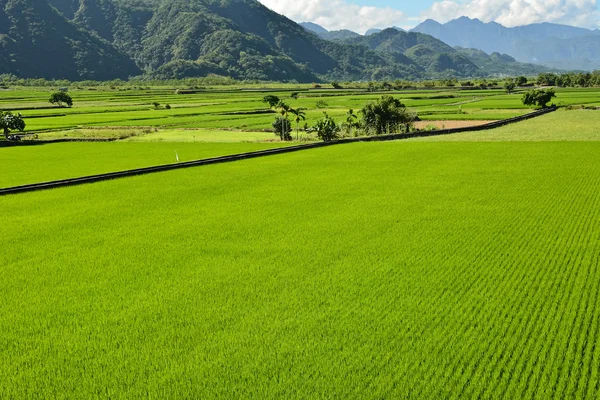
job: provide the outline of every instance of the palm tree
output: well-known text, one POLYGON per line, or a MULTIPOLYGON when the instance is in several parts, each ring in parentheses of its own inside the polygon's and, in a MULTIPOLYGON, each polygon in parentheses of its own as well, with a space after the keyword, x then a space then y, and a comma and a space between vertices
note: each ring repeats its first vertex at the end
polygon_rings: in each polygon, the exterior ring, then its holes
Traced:
MULTIPOLYGON (((278 108, 282 118, 282 120, 287 120, 290 112, 291 111, 291 107, 285 103, 281 101, 277 104, 277 108, 278 108)), ((286 137, 284 130, 286 129, 285 127, 286 125, 284 121, 282 121, 282 133, 281 137, 284 138, 286 137)))
POLYGON ((353 128, 358 128, 359 126, 358 121, 357 123, 358 117, 358 115, 354 113, 354 109, 349 109, 347 113, 346 114, 346 122, 345 126, 348 134, 350 134, 351 133, 353 128))
POLYGON ((294 115, 294 121, 296 122, 297 130, 297 140, 299 140, 299 122, 306 119, 306 115, 304 111, 303 112, 304 108, 300 108, 296 109, 290 108, 289 112, 294 115))

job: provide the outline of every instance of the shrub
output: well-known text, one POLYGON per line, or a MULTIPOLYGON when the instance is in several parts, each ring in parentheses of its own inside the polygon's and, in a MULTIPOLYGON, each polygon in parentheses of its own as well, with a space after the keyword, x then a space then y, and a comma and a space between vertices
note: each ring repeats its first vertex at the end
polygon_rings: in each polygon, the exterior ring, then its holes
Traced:
POLYGON ((54 104, 58 104, 59 108, 63 106, 63 103, 70 107, 74 104, 73 103, 71 96, 67 93, 63 91, 59 91, 51 94, 51 96, 49 100, 50 103, 54 104))
POLYGON ((556 96, 554 89, 550 88, 545 90, 539 89, 529 91, 523 95, 522 100, 524 105, 534 106, 538 106, 542 108, 546 108, 548 103, 556 96))
POLYGON ((326 142, 334 140, 338 138, 338 134, 340 129, 336 122, 324 111, 324 117, 318 120, 314 126, 314 130, 317 134, 318 138, 326 142))
POLYGON ((373 132, 378 135, 385 133, 407 132, 415 119, 415 115, 407 110, 406 106, 399 100, 391 96, 387 95, 376 101, 367 103, 360 112, 362 115, 362 126, 369 132, 373 132))
POLYGON ((291 131, 292 133, 292 127, 291 122, 286 118, 281 116, 277 116, 272 124, 274 131, 275 135, 279 136, 282 141, 292 141, 291 131))

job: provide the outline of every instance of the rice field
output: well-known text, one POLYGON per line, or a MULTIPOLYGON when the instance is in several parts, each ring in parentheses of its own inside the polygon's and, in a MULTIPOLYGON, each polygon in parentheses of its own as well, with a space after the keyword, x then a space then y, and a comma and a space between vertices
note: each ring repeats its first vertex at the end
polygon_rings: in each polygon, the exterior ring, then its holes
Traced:
POLYGON ((4 211, 0 232, 6 243, 0 249, 0 377, 0 398, 354 398, 369 399, 392 398, 596 398, 600 388, 600 269, 600 142, 419 143, 403 142, 349 144, 284 155, 0 198, 0 206, 4 211))
POLYGON ((411 139, 411 141, 464 141, 468 142, 489 141, 501 142, 514 141, 531 141, 535 142, 548 141, 600 141, 600 110, 558 110, 558 111, 529 120, 509 125, 493 130, 474 132, 465 132, 448 135, 411 139))
POLYGON ((71 143, 57 143, 0 148, 0 164, 8 166, 0 176, 0 188, 64 179, 159 165, 170 164, 207 158, 275 148, 288 145, 280 142, 270 143, 187 143, 165 142, 145 143, 122 142, 88 143, 75 142, 71 143))
MULTIPOLYGON (((192 93, 182 94, 174 88, 155 88, 123 90, 101 88, 92 91, 74 88, 69 92, 75 102, 72 108, 53 107, 47 101, 52 89, 22 89, 0 90, 0 109, 22 112, 27 124, 27 132, 37 134, 39 139, 50 139, 57 135, 67 135, 90 128, 149 128, 165 130, 176 130, 182 128, 196 128, 206 130, 261 132, 271 129, 271 124, 277 114, 261 101, 266 94, 275 94, 292 107, 305 109, 307 120, 301 122, 311 125, 326 112, 340 122, 344 121, 346 112, 350 109, 357 111, 367 103, 387 94, 396 96, 423 120, 494 120, 513 117, 531 111, 520 103, 520 94, 508 95, 492 90, 468 91, 413 90, 375 93, 358 90, 333 90, 283 87, 279 89, 250 90, 240 89, 221 90, 209 89, 192 93)), ((593 92, 596 101, 600 101, 600 92, 593 92)))
MULTIPOLYGON (((17 195, 1 196, 0 300, 0 399, 59 398, 303 398, 378 399, 386 398, 589 399, 600 397, 600 302, 600 110, 561 110, 535 119, 489 131, 401 141, 346 144, 300 152, 17 195)), ((148 92, 82 91, 81 109, 37 109, 42 91, 0 92, 0 106, 19 105, 49 117, 31 118, 48 139, 81 137, 121 139, 110 143, 58 143, 0 148, 1 187, 177 162, 282 146, 261 130, 270 115, 230 115, 232 108, 259 109, 264 92, 208 92, 183 98, 171 90, 157 89, 148 92), (147 101, 168 102, 172 110, 153 110, 147 101)), ((402 93, 423 119, 457 121, 527 112, 513 107, 514 97, 490 91, 488 96, 472 99, 473 93, 456 92, 457 98, 440 98, 437 92, 402 93)), ((381 94, 307 91, 297 102, 310 105, 323 98, 330 114, 342 119, 345 111, 381 94)), ((560 91, 557 101, 588 105, 597 100, 598 91, 560 91)))

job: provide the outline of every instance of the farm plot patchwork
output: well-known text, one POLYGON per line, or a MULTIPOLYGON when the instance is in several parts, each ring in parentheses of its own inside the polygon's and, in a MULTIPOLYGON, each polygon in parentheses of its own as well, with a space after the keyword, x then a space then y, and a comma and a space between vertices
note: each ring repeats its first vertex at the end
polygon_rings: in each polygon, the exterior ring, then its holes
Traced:
POLYGON ((600 143, 421 143, 393 142, 350 144, 273 157, 0 198, 4 212, 0 235, 11 242, 0 248, 0 293, 0 398, 59 397, 316 398, 595 398, 600 386, 600 197, 600 143))
MULTIPOLYGON (((49 91, 37 90, 12 90, 0 92, 0 109, 19 109, 26 119, 28 132, 38 133, 39 138, 53 137, 54 133, 48 134, 42 132, 50 130, 59 132, 90 127, 147 127, 173 129, 182 128, 220 129, 259 132, 270 129, 276 113, 268 113, 268 108, 261 100, 266 94, 275 94, 294 108, 305 108, 307 120, 301 122, 311 125, 326 112, 340 122, 344 121, 346 112, 350 109, 357 111, 367 103, 387 94, 398 97, 423 120, 494 120, 515 117, 531 110, 521 104, 520 94, 507 95, 493 90, 470 91, 444 90, 371 93, 357 90, 309 90, 300 86, 296 90, 283 88, 277 91, 219 90, 209 90, 186 94, 176 94, 175 89, 123 90, 101 90, 95 91, 75 90, 71 92, 75 102, 74 108, 49 108, 45 99, 49 97, 49 91), (298 98, 290 97, 296 91, 298 98), (171 109, 164 109, 167 103, 171 109)), ((570 104, 600 101, 600 94, 596 91, 564 91, 559 93, 559 100, 570 104)))

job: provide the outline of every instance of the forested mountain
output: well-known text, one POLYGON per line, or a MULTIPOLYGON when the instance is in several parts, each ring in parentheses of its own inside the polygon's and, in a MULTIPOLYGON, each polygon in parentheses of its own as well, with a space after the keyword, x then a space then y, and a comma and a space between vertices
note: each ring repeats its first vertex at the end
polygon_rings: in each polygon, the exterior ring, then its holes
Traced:
POLYGON ((342 31, 335 40, 324 40, 287 18, 276 13, 254 0, 46 0, 0 0, 0 73, 11 73, 24 77, 64 78, 73 80, 122 78, 143 74, 156 78, 178 78, 216 74, 242 79, 273 80, 309 82, 323 80, 376 80, 484 76, 489 73, 452 48, 430 36, 391 29, 366 37, 342 31))
MULTIPOLYGON (((365 32, 364 36, 368 36, 382 32, 384 29, 375 28, 371 28, 365 32)), ((396 26, 392 26, 391 28, 399 31, 405 31, 405 30, 401 28, 396 26)))
POLYGON ((309 32, 313 33, 323 39, 330 40, 342 40, 350 38, 362 36, 355 32, 346 29, 330 31, 317 24, 310 22, 303 22, 299 24, 299 25, 309 32))
POLYGON ((128 56, 120 52, 108 42, 95 35, 80 29, 77 25, 68 20, 43 0, 0 0, 0 72, 26 77, 95 79, 100 80, 126 77, 139 74, 140 70, 128 56))
POLYGON ((542 64, 559 68, 591 70, 600 68, 600 37, 596 31, 564 25, 547 23, 535 24, 511 28, 505 27, 495 22, 485 23, 477 19, 462 17, 444 24, 431 20, 427 20, 411 31, 427 34, 440 39, 452 46, 457 46, 480 49, 488 53, 496 52, 509 54, 517 60, 522 62, 542 64))
POLYGON ((481 69, 491 74, 517 76, 522 75, 528 76, 535 75, 546 72, 556 72, 540 64, 524 63, 518 62, 512 57, 506 54, 501 54, 496 52, 488 54, 481 50, 475 49, 467 49, 459 47, 454 47, 458 52, 466 57, 481 69))
POLYGON ((479 74, 478 67, 467 58, 451 47, 431 36, 418 33, 400 31, 394 28, 388 28, 379 33, 346 40, 345 43, 365 46, 380 53, 391 54, 400 62, 414 64, 430 73, 439 73, 444 72, 450 75, 474 76, 479 74))

